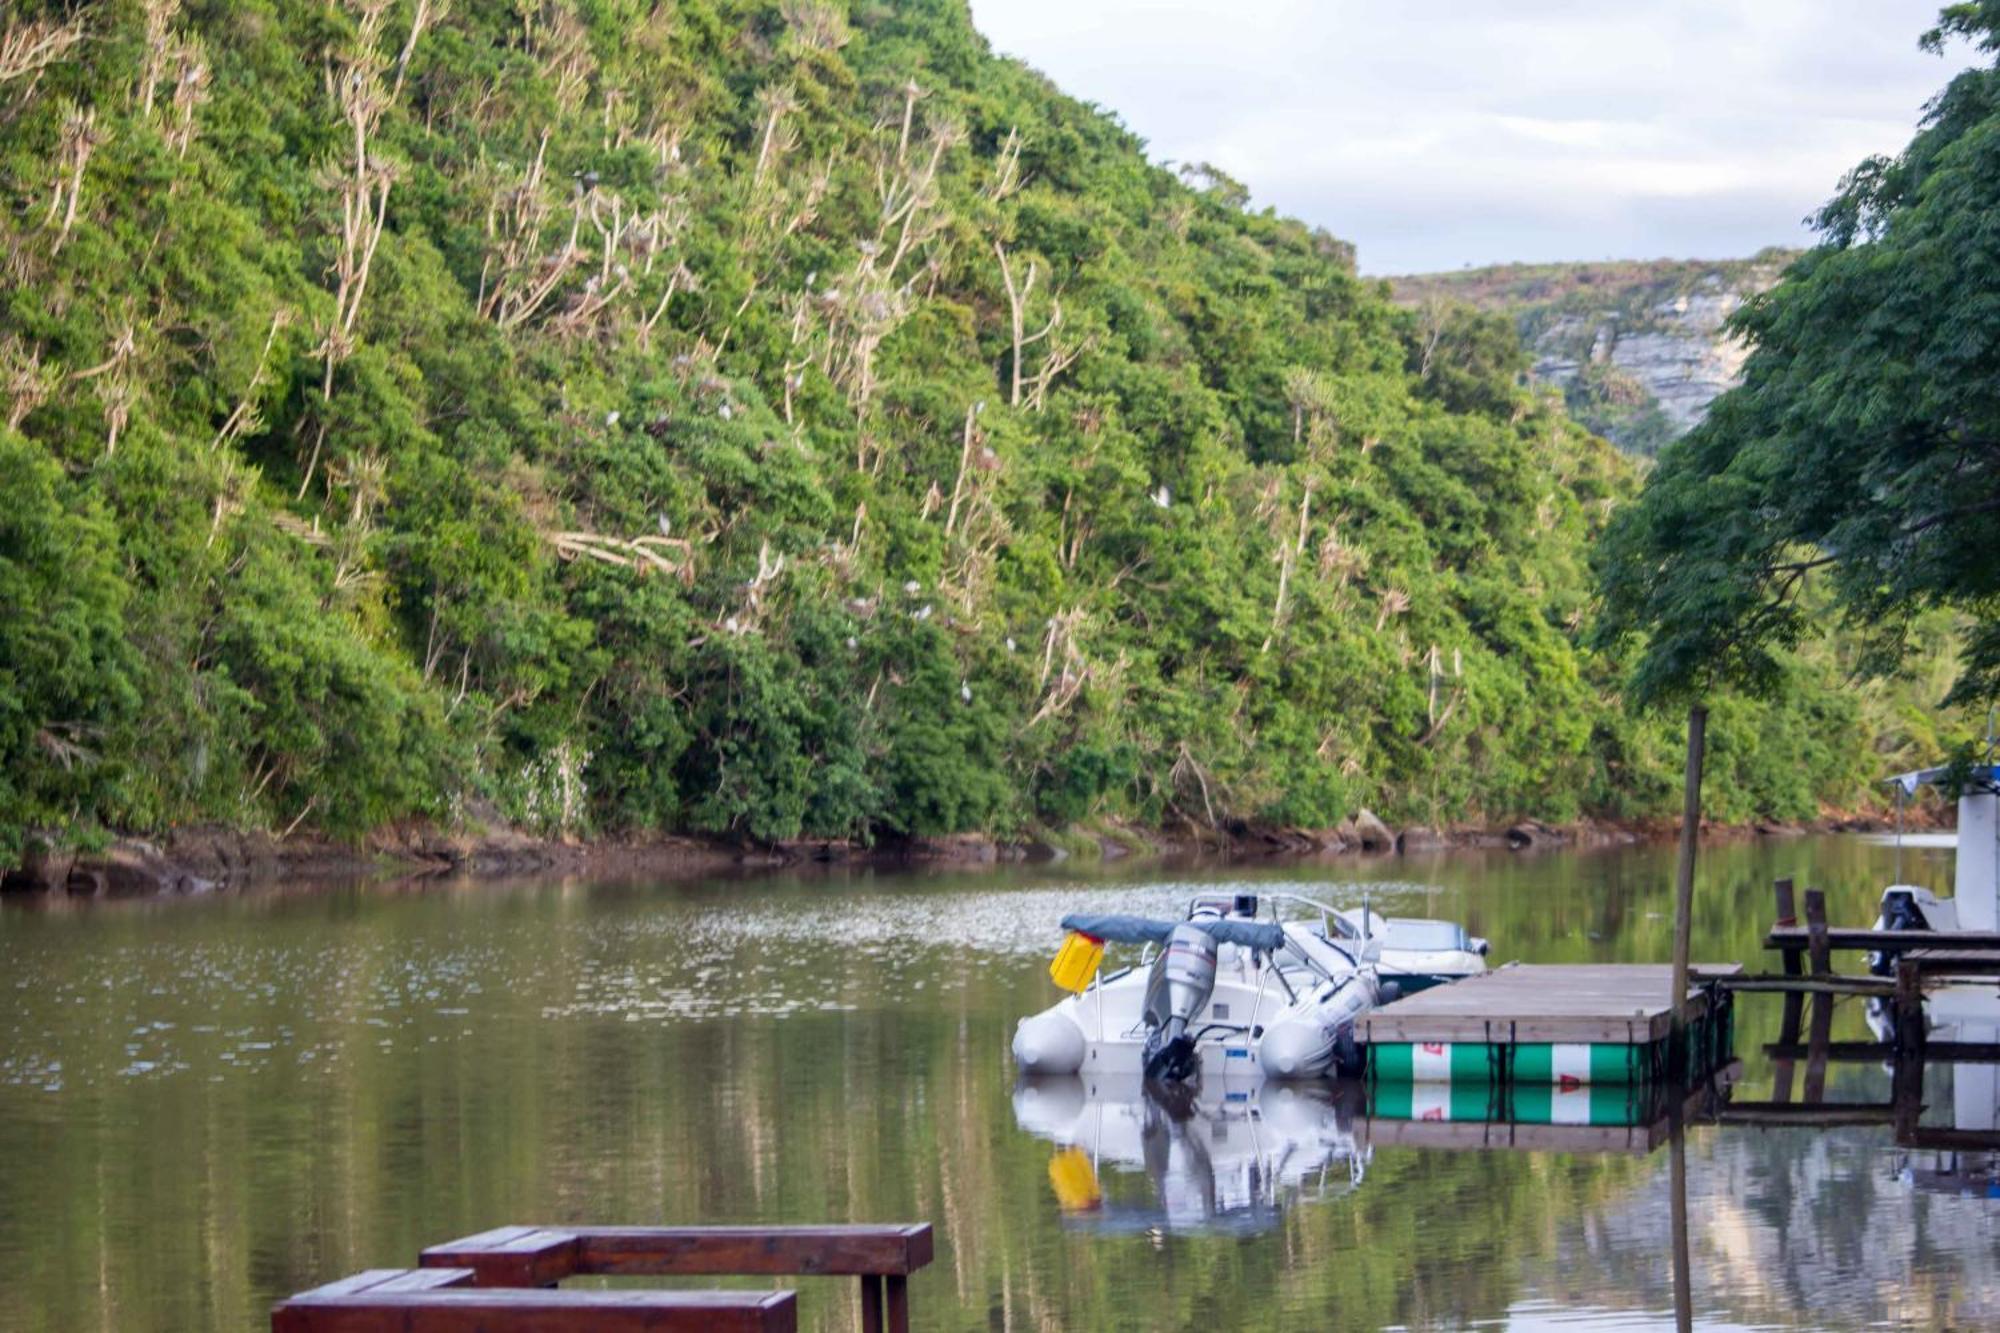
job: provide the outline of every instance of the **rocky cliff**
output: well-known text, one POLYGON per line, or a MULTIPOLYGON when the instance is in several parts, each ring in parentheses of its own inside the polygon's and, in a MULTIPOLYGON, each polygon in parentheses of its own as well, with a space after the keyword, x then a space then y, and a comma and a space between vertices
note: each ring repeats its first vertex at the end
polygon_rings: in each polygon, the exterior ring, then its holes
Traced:
POLYGON ((1716 396, 1737 382, 1747 349, 1727 332, 1726 321, 1744 301, 1774 285, 1795 252, 1769 248, 1747 260, 1622 262, 1503 266, 1389 279, 1398 302, 1417 307, 1459 302, 1512 315, 1532 356, 1535 380, 1561 388, 1573 416, 1630 451, 1651 454, 1695 425, 1716 396))

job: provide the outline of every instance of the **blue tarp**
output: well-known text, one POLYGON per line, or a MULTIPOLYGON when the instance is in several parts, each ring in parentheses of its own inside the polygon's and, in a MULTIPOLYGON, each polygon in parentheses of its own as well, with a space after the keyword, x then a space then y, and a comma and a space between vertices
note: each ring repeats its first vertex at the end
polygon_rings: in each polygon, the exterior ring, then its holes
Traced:
POLYGON ((1061 927, 1109 942, 1138 944, 1163 942, 1177 925, 1188 924, 1206 931, 1219 943, 1234 944, 1269 953, 1283 947, 1285 941, 1282 929, 1278 924, 1237 919, 1203 919, 1185 922, 1112 914, 1072 914, 1062 918, 1061 927))
POLYGON ((1925 769, 1902 774, 1884 780, 1884 785, 1900 786, 1905 796, 1913 796, 1920 785, 1943 784, 1954 779, 1963 782, 1968 790, 1992 790, 2000 786, 2000 766, 1986 764, 1970 766, 1956 770, 1950 766, 1925 769))

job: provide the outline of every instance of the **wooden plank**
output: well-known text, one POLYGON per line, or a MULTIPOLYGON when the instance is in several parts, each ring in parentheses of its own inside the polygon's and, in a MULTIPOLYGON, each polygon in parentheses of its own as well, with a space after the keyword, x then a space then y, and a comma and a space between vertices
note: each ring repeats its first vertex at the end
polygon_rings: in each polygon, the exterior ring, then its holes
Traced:
POLYGON ((1833 1103, 1805 1104, 1766 1102, 1731 1102, 1719 1108, 1715 1117, 1718 1123, 1740 1125, 1830 1127, 1894 1124, 1894 1104, 1833 1103))
POLYGON ((578 1272, 605 1275, 744 1275, 907 1276, 933 1260, 933 1234, 929 1223, 912 1224, 823 1226, 652 1228, 577 1228, 578 1272))
MULTIPOLYGON (((1828 927, 1825 941, 1830 949, 1870 951, 1942 947, 1984 953, 2000 951, 2000 931, 1964 931, 1886 930, 1828 927)), ((1777 927, 1768 932, 1764 947, 1772 949, 1805 949, 1809 943, 1805 927, 1777 927)))
MULTIPOLYGON (((408 1279, 413 1270, 403 1269, 369 1269, 314 1289, 296 1298, 313 1297, 333 1298, 360 1294, 408 1279)), ((429 1271, 425 1276, 433 1279, 432 1286, 456 1286, 470 1283, 474 1276, 469 1270, 440 1268, 429 1271)))
MULTIPOLYGON (((2000 1063, 2000 1043, 1971 1043, 1926 1041, 1925 1058, 1929 1063, 2000 1063)), ((1827 1058, 1834 1062, 1875 1063, 1893 1062, 1897 1053, 1895 1045, 1885 1042, 1835 1042, 1829 1043, 1826 1049, 1827 1058)), ((1767 1043, 1761 1048, 1768 1057, 1784 1060, 1803 1058, 1809 1050, 1804 1043, 1767 1043)))
POLYGON ((455 1246, 467 1249, 492 1249, 522 1237, 545 1230, 545 1228, 530 1226, 513 1225, 491 1229, 450 1242, 455 1246))
POLYGON ((476 1286, 476 1275, 471 1269, 449 1268, 420 1268, 402 1271, 389 1280, 371 1289, 371 1294, 436 1290, 476 1286))
POLYGON ((349 1295, 302 1294, 278 1305, 272 1313, 272 1333, 794 1333, 797 1326, 796 1300, 792 1292, 706 1292, 546 1291, 500 1288, 430 1291, 384 1291, 379 1288, 349 1295))
POLYGON ((1364 1118, 1357 1127, 1357 1139, 1372 1147, 1399 1146, 1449 1150, 1542 1151, 1573 1153, 1648 1153, 1653 1147, 1651 1126, 1550 1125, 1476 1121, 1435 1121, 1364 1118))
POLYGON ((482 1287, 549 1287, 579 1272, 577 1238, 574 1231, 534 1227, 506 1227, 426 1249, 419 1257, 420 1267, 466 1268, 476 1272, 476 1284, 482 1287))
POLYGON ((1966 1130, 1944 1127, 1917 1127, 1906 1134, 1898 1133, 1897 1146, 1922 1149, 1959 1152, 2000 1150, 2000 1130, 1966 1130))
POLYGON ((1913 949, 1900 955, 1898 962, 1907 961, 1921 973, 1929 977, 1958 973, 1983 976, 2000 975, 2000 953, 1940 948, 1936 949, 1913 949))
MULTIPOLYGON (((1671 1029, 1671 1012, 1664 997, 1672 969, 1656 964, 1511 965, 1401 999, 1368 1014, 1359 1025, 1363 1042, 1581 1042, 1643 1044, 1665 1038, 1671 1029)), ((1690 1016, 1706 1014, 1705 990, 1690 988, 1690 1016)), ((1737 965, 1708 964, 1700 970, 1716 977, 1733 976, 1737 965)))
POLYGON ((1810 994, 1853 995, 1893 995, 1895 984, 1891 978, 1870 975, 1828 974, 1821 976, 1797 976, 1761 974, 1741 977, 1722 983, 1726 989, 1740 993, 1779 993, 1794 997, 1810 994))

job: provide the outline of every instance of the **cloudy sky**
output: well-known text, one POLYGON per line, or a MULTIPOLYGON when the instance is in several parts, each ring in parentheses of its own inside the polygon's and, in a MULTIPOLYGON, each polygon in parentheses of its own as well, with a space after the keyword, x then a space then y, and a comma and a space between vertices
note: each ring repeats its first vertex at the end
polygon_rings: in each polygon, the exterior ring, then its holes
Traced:
POLYGON ((1513 260, 1738 256, 1808 236, 1801 223, 1856 161, 1906 144, 1924 102, 1973 56, 1961 46, 1942 59, 1917 52, 1915 39, 1936 18, 1940 0, 1193 0, 972 0, 977 23, 999 51, 1025 59, 1073 94, 1115 110, 1161 160, 1211 162, 1250 185, 1255 199, 1357 241, 1362 271, 1383 275, 1513 260))

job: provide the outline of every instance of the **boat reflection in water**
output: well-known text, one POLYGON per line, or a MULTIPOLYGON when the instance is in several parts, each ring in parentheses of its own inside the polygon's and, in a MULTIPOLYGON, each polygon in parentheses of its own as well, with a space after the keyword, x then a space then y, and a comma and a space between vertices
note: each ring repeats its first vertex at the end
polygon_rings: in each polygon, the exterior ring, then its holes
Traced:
MULTIPOLYGON (((1900 1183, 1914 1191, 2000 1199, 2000 1065, 1986 1062, 1950 1063, 1949 1126, 1919 1126, 1902 1137, 1897 1171, 1900 1183)), ((2000 1046, 2000 1000, 1988 984, 1949 987, 1932 995, 1928 1000, 1929 1041, 1971 1045, 2000 1046)))
POLYGON ((1047 1076, 1022 1078, 1012 1096, 1018 1127, 1059 1147, 1050 1164, 1050 1182, 1067 1224, 1111 1232, 1218 1232, 1250 1234, 1274 1227, 1285 1205, 1347 1193, 1361 1184, 1369 1155, 1353 1133, 1363 1096, 1359 1083, 1317 1081, 1301 1083, 1204 1081, 1199 1085, 1149 1085, 1137 1076, 1047 1076), (1132 1178, 1143 1175, 1146 1185, 1133 1189, 1132 1178))

